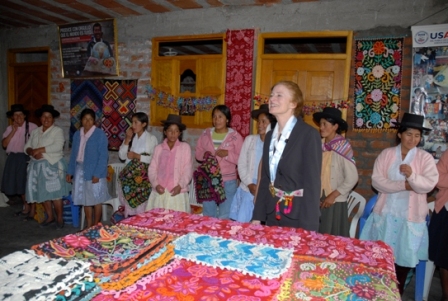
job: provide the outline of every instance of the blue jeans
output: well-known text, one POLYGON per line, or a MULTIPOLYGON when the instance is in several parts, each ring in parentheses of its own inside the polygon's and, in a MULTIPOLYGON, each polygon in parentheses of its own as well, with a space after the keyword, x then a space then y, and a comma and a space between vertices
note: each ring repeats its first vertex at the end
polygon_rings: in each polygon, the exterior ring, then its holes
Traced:
POLYGON ((212 201, 203 202, 203 215, 206 216, 217 217, 221 219, 229 219, 230 209, 232 201, 237 189, 237 180, 232 180, 224 182, 224 188, 226 196, 226 200, 222 203, 218 205, 216 202, 212 201))

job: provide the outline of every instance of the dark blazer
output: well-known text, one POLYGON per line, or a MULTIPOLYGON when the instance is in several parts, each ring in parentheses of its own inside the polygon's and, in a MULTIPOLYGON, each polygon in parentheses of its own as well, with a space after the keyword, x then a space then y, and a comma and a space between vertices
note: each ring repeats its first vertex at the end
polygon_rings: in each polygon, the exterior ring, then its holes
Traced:
POLYGON ((303 197, 294 197, 292 209, 290 213, 286 215, 283 213, 284 205, 284 200, 280 204, 281 218, 279 221, 275 219, 275 210, 276 204, 279 198, 272 196, 269 190, 270 179, 269 166, 269 147, 273 131, 268 132, 265 139, 263 150, 262 162, 261 179, 258 191, 253 214, 253 220, 266 221, 267 225, 285 226, 289 227, 302 228, 307 230, 318 231, 319 227, 320 209, 321 173, 322 161, 321 138, 319 132, 314 128, 306 123, 299 117, 296 124, 293 129, 287 142, 278 166, 274 186, 279 189, 286 191, 292 191, 300 189, 304 189, 304 193, 303 197))

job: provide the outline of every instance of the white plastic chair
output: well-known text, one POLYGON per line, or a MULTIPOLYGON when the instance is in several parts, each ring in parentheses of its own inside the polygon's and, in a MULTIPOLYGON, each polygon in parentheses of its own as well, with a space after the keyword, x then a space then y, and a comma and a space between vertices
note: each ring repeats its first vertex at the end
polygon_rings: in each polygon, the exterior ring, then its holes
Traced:
MULTIPOLYGON (((119 179, 118 176, 120 172, 121 172, 125 165, 124 163, 111 163, 113 164, 109 164, 113 169, 114 170, 113 179, 113 183, 114 187, 113 188, 115 191, 115 197, 114 197, 103 203, 102 202, 103 207, 102 214, 102 220, 105 221, 107 220, 107 206, 105 205, 111 205, 113 208, 113 212, 117 211, 120 205, 120 202, 118 196, 118 190, 120 186, 118 184, 119 179)), ((82 208, 81 211, 81 220, 80 227, 82 231, 84 228, 85 219, 85 215, 84 208, 82 208)))
MULTIPOLYGON (((191 205, 195 206, 202 207, 202 204, 200 204, 197 202, 195 190, 194 179, 192 179, 189 186, 189 202, 191 207, 191 205)), ((203 213, 199 214, 202 215, 202 214, 203 213)))
POLYGON ((349 195, 347 200, 348 206, 348 213, 349 219, 352 214, 355 208, 358 207, 356 214, 353 217, 350 224, 350 228, 349 233, 351 238, 355 238, 356 236, 356 231, 358 223, 358 222, 364 211, 364 210, 366 203, 366 199, 356 192, 352 191, 349 195))

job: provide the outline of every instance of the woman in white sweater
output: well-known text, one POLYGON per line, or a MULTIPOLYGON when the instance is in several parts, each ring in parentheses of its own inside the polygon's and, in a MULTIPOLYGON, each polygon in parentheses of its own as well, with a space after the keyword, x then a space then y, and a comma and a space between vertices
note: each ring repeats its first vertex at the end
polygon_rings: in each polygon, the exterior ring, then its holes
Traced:
POLYGON ((150 191, 148 178, 145 175, 152 158, 154 151, 154 149, 158 142, 155 136, 146 131, 149 122, 147 114, 141 112, 137 112, 132 117, 132 126, 127 130, 125 139, 119 150, 119 158, 125 161, 126 164, 131 164, 135 168, 141 169, 142 178, 141 182, 139 177, 138 181, 123 181, 119 190, 119 196, 120 202, 125 208, 125 216, 140 214, 145 211, 146 205, 146 201, 142 203, 142 200, 147 200, 149 196, 150 191), (148 194, 147 196, 143 196, 139 193, 137 194, 142 197, 138 199, 132 197, 132 191, 141 190, 148 194))
POLYGON ((254 135, 250 135, 246 137, 243 144, 238 162, 238 171, 241 182, 233 199, 230 212, 230 219, 231 219, 241 222, 249 222, 251 219, 254 206, 254 196, 257 190, 258 170, 263 151, 263 145, 268 126, 275 122, 275 117, 269 113, 269 106, 266 104, 262 104, 260 108, 251 112, 251 117, 257 121, 258 134, 254 135))

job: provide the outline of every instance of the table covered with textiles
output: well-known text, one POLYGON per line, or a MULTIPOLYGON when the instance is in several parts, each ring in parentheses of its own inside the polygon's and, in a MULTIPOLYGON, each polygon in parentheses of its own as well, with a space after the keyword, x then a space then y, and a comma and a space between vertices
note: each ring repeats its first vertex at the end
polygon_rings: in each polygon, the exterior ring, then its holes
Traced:
POLYGON ((125 220, 114 226, 97 226, 34 246, 29 250, 17 252, 0 259, 0 300, 122 300, 344 300, 401 300, 396 286, 392 248, 382 243, 325 235, 300 229, 273 227, 248 224, 161 209, 155 209, 125 220), (54 268, 47 272, 44 265, 50 265, 54 268))

